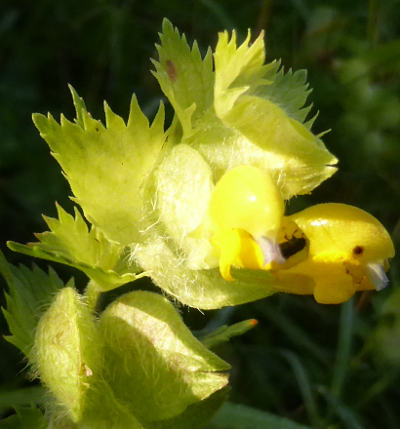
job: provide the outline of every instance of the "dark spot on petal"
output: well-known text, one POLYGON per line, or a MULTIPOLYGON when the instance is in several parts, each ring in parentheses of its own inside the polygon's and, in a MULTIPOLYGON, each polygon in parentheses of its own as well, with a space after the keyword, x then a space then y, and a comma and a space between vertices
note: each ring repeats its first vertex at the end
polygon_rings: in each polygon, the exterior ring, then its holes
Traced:
POLYGON ((365 249, 361 246, 357 246, 353 248, 353 254, 357 256, 359 256, 363 254, 364 250, 365 249))
POLYGON ((166 63, 166 67, 167 73, 171 81, 175 82, 177 77, 177 72, 176 68, 174 64, 171 60, 167 60, 166 63))

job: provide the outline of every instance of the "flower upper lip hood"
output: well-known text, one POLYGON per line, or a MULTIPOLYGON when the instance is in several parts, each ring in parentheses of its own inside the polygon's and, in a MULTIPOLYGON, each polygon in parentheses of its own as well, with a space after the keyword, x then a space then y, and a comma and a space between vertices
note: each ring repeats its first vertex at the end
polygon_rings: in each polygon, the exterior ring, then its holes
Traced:
POLYGON ((290 216, 289 219, 297 224, 309 241, 309 253, 307 258, 288 269, 276 273, 277 279, 285 283, 284 290, 294 293, 307 294, 313 294, 317 301, 321 303, 339 303, 347 300, 358 290, 382 289, 386 286, 388 281, 385 272, 388 259, 394 257, 395 253, 393 243, 387 231, 377 219, 365 211, 353 206, 337 203, 327 203, 313 206, 290 216), (297 287, 293 285, 288 287, 288 279, 293 279, 292 275, 298 275, 300 280, 297 287))
POLYGON ((389 234, 381 223, 373 216, 367 212, 359 208, 349 205, 338 203, 326 203, 312 206, 300 212, 290 216, 306 233, 311 242, 310 247, 310 254, 314 255, 322 253, 343 252, 347 257, 351 257, 364 263, 382 260, 394 257, 395 253, 394 246, 389 234))

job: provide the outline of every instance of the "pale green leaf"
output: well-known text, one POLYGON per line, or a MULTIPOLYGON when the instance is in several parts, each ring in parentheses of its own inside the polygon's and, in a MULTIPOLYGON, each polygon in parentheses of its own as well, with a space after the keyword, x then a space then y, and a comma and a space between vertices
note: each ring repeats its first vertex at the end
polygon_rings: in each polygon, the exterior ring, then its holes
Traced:
POLYGON ((224 387, 228 381, 227 370, 231 367, 206 348, 192 335, 171 303, 161 295, 142 291, 136 291, 122 296, 108 307, 101 317, 99 326, 105 343, 105 354, 107 362, 104 377, 115 393, 116 398, 127 406, 133 415, 146 426, 145 422, 158 422, 176 417, 185 411, 190 405, 198 403, 224 387))
POLYGON ((30 243, 24 245, 12 242, 8 243, 9 249, 33 256, 69 265, 81 270, 90 278, 96 282, 103 291, 112 289, 134 280, 144 274, 135 275, 140 269, 134 265, 129 255, 130 250, 124 246, 106 239, 103 233, 94 227, 89 229, 85 221, 77 209, 75 209, 75 218, 66 212, 57 204, 58 219, 48 217, 44 217, 50 231, 35 235, 40 242, 30 243))
POLYGON ((185 35, 180 35, 179 31, 166 19, 164 19, 160 36, 161 45, 156 45, 159 56, 159 61, 153 61, 156 71, 153 73, 158 81, 162 90, 169 100, 175 111, 179 119, 185 135, 191 132, 192 124, 200 115, 212 105, 214 79, 212 59, 211 51, 209 49, 203 60, 196 41, 190 49, 186 40, 185 35))
POLYGON ((105 104, 106 128, 100 121, 93 119, 87 111, 77 94, 73 91, 74 102, 77 109, 77 123, 72 123, 62 116, 59 125, 50 114, 46 117, 40 114, 33 115, 34 123, 50 147, 53 155, 60 164, 73 192, 75 201, 81 205, 86 218, 105 234, 110 239, 126 245, 141 240, 141 231, 147 227, 144 196, 147 180, 159 158, 165 141, 164 126, 164 110, 162 105, 151 126, 139 106, 135 97, 132 98, 130 113, 127 124, 105 104))
POLYGON ((52 300, 55 293, 65 285, 50 267, 48 275, 34 264, 32 270, 22 265, 17 268, 7 263, 2 252, 0 252, 0 271, 8 285, 8 291, 6 294, 6 308, 2 310, 10 331, 11 335, 5 336, 5 339, 17 347, 29 358, 31 358, 35 332, 39 319, 52 300))

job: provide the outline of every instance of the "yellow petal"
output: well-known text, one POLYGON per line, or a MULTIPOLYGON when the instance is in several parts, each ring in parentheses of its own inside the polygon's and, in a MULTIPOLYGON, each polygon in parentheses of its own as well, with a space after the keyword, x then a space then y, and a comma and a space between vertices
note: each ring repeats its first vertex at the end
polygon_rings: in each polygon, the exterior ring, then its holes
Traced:
POLYGON ((287 284, 289 279, 295 280, 289 291, 286 286, 281 291, 299 294, 313 294, 317 302, 327 304, 336 304, 347 301, 357 290, 356 286, 351 275, 347 272, 342 260, 333 258, 332 261, 325 257, 322 260, 317 257, 309 257, 307 260, 287 270, 278 271, 277 278, 280 282, 287 284), (308 284, 304 280, 298 281, 295 276, 299 276, 299 280, 305 277, 309 279, 308 284))
POLYGON ((215 186, 210 203, 210 216, 215 230, 228 230, 234 228, 242 229, 256 238, 263 236, 270 238, 276 238, 280 227, 284 211, 284 202, 275 183, 267 172, 257 167, 247 165, 233 168, 225 173, 215 186))
POLYGON ((284 203, 277 187, 267 172, 259 168, 251 166, 238 166, 226 172, 216 185, 211 197, 209 208, 209 214, 213 236, 212 242, 219 251, 220 255, 220 271, 223 278, 227 280, 233 280, 230 271, 231 265, 253 269, 270 268, 273 263, 279 263, 283 262, 277 240, 284 212, 284 203))
POLYGON ((343 253, 348 258, 352 258, 364 262, 381 261, 394 257, 394 246, 388 233, 381 223, 374 217, 363 210, 353 206, 336 203, 326 203, 312 206, 290 217, 305 233, 310 242, 310 255, 316 255, 326 253, 343 253))
POLYGON ((238 229, 231 229, 230 231, 226 231, 222 234, 214 236, 213 243, 220 251, 220 260, 219 264, 221 276, 228 281, 234 281, 230 271, 232 265, 241 268, 262 269, 264 260, 262 251, 260 247, 249 234, 242 230, 238 229))

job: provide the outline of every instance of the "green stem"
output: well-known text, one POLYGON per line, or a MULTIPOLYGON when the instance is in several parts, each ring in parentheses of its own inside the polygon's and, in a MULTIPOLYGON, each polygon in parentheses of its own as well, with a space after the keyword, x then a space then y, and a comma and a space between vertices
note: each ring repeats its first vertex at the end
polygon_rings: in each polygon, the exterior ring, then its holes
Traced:
POLYGON ((288 350, 282 350, 281 352, 288 362, 293 372, 302 395, 305 406, 313 427, 319 428, 321 425, 317 404, 311 383, 311 381, 308 375, 307 371, 298 357, 292 352, 288 350))
POLYGON ((341 401, 331 393, 323 386, 320 386, 318 390, 326 400, 330 406, 332 411, 341 419, 344 424, 343 428, 344 427, 348 429, 364 429, 364 426, 360 423, 360 418, 351 408, 347 406, 341 401))
POLYGON ((89 310, 94 313, 96 310, 97 303, 100 295, 101 294, 101 290, 97 284, 97 283, 92 280, 90 280, 86 288, 85 293, 86 300, 89 310))
POLYGON ((342 305, 340 320, 338 348, 334 370, 331 391, 334 396, 339 399, 343 390, 350 360, 352 337, 353 333, 354 311, 353 299, 352 299, 342 305))

